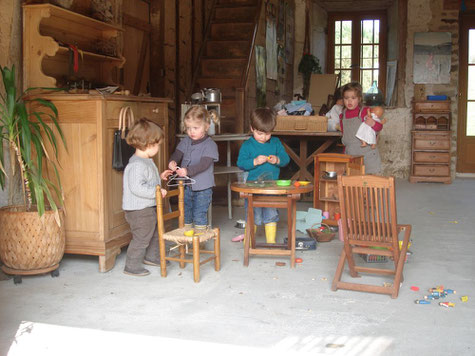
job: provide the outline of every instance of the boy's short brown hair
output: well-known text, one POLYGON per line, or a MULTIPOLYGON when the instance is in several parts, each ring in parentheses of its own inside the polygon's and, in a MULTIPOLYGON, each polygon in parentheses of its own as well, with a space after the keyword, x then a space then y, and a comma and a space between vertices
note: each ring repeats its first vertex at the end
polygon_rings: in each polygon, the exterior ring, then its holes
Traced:
POLYGON ((360 83, 355 81, 346 84, 343 86, 341 91, 343 99, 346 91, 354 91, 359 99, 359 104, 360 106, 363 105, 362 87, 360 83))
POLYGON ((128 133, 126 138, 126 142, 131 146, 135 148, 143 151, 149 146, 158 143, 160 143, 164 136, 162 129, 155 123, 148 119, 144 118, 140 118, 133 126, 128 133))
POLYGON ((263 107, 261 108, 256 108, 251 114, 250 120, 250 124, 251 128, 255 130, 260 131, 267 133, 272 132, 275 127, 276 123, 276 112, 268 107, 263 107))

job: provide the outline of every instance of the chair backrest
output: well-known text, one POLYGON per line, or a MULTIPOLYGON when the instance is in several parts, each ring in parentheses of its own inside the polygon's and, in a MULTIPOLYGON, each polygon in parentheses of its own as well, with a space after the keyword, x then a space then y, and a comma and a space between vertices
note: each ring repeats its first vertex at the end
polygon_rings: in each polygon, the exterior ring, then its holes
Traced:
POLYGON ((339 175, 337 179, 339 195, 342 224, 343 234, 346 241, 353 245, 366 246, 387 247, 394 248, 396 252, 399 247, 397 228, 397 218, 394 177, 385 177, 368 175, 354 176, 343 176, 339 175))
MULTIPOLYGON (((173 190, 169 190, 165 198, 162 197, 161 191, 161 187, 158 185, 156 188, 157 220, 158 220, 158 232, 160 235, 166 232, 164 222, 176 218, 178 219, 178 228, 184 227, 184 187, 182 182, 179 182, 178 188, 173 190), (176 210, 171 210, 170 212, 164 213, 165 200, 176 196, 178 197, 178 205, 176 210)), ((171 207, 173 204, 167 204, 171 207)))

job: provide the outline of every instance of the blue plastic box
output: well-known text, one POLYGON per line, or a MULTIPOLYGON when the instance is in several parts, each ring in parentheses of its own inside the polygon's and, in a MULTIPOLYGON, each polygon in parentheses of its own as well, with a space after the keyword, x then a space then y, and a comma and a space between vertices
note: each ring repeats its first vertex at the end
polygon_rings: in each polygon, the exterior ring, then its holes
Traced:
POLYGON ((446 95, 428 95, 427 98, 427 100, 439 101, 443 100, 447 100, 448 98, 448 96, 446 95))

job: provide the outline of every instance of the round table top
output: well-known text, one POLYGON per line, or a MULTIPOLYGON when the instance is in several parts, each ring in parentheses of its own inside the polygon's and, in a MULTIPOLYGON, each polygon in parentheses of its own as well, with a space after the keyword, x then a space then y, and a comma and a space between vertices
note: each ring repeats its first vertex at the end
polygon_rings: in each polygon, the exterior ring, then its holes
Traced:
POLYGON ((272 195, 281 195, 298 194, 302 194, 312 192, 314 187, 313 184, 301 185, 297 187, 293 185, 294 181, 290 186, 277 186, 275 183, 271 185, 262 187, 254 186, 249 186, 245 183, 238 183, 236 182, 231 184, 231 190, 236 192, 243 193, 255 194, 272 195))

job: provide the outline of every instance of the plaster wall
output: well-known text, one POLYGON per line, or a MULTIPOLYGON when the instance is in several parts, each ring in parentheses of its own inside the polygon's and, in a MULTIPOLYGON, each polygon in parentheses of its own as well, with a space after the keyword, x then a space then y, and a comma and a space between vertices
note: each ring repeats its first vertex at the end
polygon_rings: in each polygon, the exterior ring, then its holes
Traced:
POLYGON ((305 33, 305 15, 306 7, 305 0, 295 0, 295 30, 294 34, 295 38, 294 47, 294 65, 293 69, 294 73, 293 80, 293 93, 303 93, 303 80, 302 75, 298 71, 298 67, 300 60, 302 56, 304 43, 305 33))
MULTIPOLYGON (((21 6, 20 1, 0 0, 0 67, 15 65, 17 77, 17 81, 21 83, 21 46, 21 6)), ((8 204, 8 196, 6 188, 5 190, 0 190, 0 207, 8 204)), ((6 155, 5 167, 9 167, 8 155, 6 155)), ((3 84, 0 88, 0 92, 4 95, 3 84)), ((4 145, 4 152, 6 152, 6 148, 4 145)))

